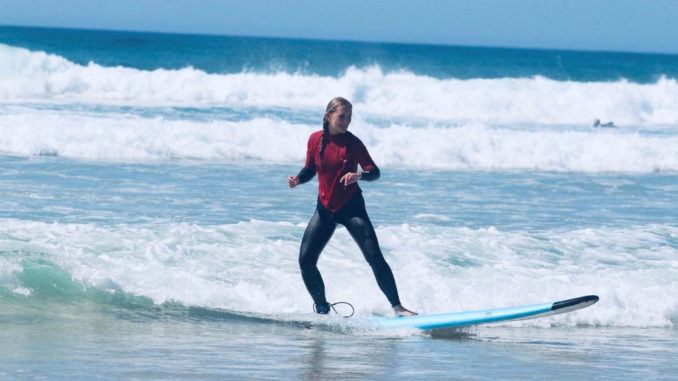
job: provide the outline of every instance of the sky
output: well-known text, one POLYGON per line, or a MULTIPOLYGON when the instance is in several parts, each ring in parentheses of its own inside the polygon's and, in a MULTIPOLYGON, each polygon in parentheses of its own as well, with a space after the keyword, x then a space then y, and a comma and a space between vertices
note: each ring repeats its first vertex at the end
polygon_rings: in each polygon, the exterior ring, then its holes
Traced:
POLYGON ((411 0, 351 0, 335 1, 313 0, 0 0, 0 25, 34 26, 230 35, 435 44, 477 46, 642 52, 678 54, 678 0, 411 0))

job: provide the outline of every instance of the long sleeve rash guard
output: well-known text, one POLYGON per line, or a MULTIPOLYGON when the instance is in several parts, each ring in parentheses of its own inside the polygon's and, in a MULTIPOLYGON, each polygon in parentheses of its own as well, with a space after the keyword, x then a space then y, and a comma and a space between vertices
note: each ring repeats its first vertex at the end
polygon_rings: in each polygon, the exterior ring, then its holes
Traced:
POLYGON ((356 182, 345 187, 339 181, 344 174, 351 172, 357 172, 358 163, 364 172, 361 180, 372 181, 378 179, 380 175, 379 170, 362 142, 350 132, 336 135, 327 135, 327 142, 321 164, 319 156, 322 130, 312 133, 308 141, 306 161, 304 167, 299 174, 299 183, 308 182, 317 172, 319 179, 319 197, 324 207, 329 211, 334 213, 340 210, 360 188, 356 182))

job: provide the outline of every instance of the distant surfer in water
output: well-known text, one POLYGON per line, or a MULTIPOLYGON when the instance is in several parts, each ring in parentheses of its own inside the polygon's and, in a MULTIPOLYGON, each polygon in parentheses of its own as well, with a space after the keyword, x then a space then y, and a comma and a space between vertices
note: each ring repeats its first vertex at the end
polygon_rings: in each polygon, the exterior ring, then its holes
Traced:
POLYGON ((315 311, 320 314, 328 314, 331 308, 325 297, 325 287, 317 263, 321 252, 331 237, 338 223, 344 225, 360 248, 365 258, 374 272, 378 285, 391 304, 396 315, 408 316, 417 314, 403 307, 400 302, 393 273, 384 258, 379 246, 376 234, 366 211, 364 201, 357 181, 376 181, 380 176, 380 171, 373 161, 363 143, 355 136, 347 130, 352 118, 352 104, 347 100, 338 96, 330 101, 323 118, 323 130, 312 133, 308 141, 305 165, 298 174, 288 177, 289 188, 293 188, 310 180, 318 173, 319 180, 319 194, 316 210, 307 227, 302 239, 299 258, 302 277, 306 287, 315 303, 315 311), (362 172, 357 172, 358 164, 362 167, 362 172))
POLYGON ((599 119, 595 119, 593 125, 593 127, 600 128, 612 128, 616 127, 612 121, 605 123, 601 123, 599 119))

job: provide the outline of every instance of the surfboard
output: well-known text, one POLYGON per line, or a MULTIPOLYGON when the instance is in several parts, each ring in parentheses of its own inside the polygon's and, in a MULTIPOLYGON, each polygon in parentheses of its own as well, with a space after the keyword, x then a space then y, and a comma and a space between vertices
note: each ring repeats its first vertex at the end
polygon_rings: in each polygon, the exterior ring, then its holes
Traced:
POLYGON ((522 306, 472 311, 436 314, 420 315, 408 317, 376 317, 372 318, 378 325, 389 328, 415 328, 423 330, 432 330, 444 328, 469 326, 499 322, 539 318, 569 312, 587 307, 597 302, 600 298, 595 295, 589 295, 576 298, 553 302, 522 306))

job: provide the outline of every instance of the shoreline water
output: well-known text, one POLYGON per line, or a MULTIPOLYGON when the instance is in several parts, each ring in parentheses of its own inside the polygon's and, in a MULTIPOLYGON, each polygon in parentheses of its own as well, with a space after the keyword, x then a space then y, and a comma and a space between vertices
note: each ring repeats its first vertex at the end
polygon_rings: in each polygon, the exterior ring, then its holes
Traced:
POLYGON ((7 344, 0 352, 1 376, 17 379, 47 377, 54 379, 84 378, 83 369, 93 369, 100 379, 142 379, 162 377, 168 379, 237 377, 259 379, 316 379, 319 374, 346 379, 403 379, 412 377, 481 379, 495 378, 510 379, 626 379, 630 377, 663 380, 673 379, 678 369, 663 350, 676 341, 676 329, 627 329, 621 330, 593 328, 561 329, 483 328, 471 339, 433 339, 429 337, 402 337, 390 338, 346 335, 314 329, 300 329, 266 326, 266 333, 253 336, 246 333, 260 331, 246 323, 220 322, 158 322, 150 324, 131 321, 106 319, 102 321, 25 324, 0 335, 7 344), (432 352, 436 356, 425 359, 423 354, 432 352))
MULTIPOLYGON (((315 379, 320 375, 351 379, 375 378, 486 379, 673 379, 678 372, 675 362, 678 315, 678 217, 673 208, 678 197, 678 100, 674 57, 529 51, 460 48, 339 42, 251 39, 76 31, 10 30, 0 27, 0 342, 0 377, 15 378, 229 378, 315 379), (338 94, 354 101, 352 131, 363 141, 382 171, 379 182, 360 184, 384 254, 393 269, 403 301, 421 314, 525 305, 597 293, 601 302, 582 311, 540 319, 474 328, 460 336, 356 328, 350 319, 321 319, 311 314, 311 302, 301 281, 297 260, 300 240, 315 205, 317 182, 290 191, 284 180, 302 166, 308 134, 319 129, 324 104, 338 94), (592 119, 613 120, 617 128, 595 129, 592 119)), ((339 228, 318 262, 331 300, 353 302, 358 316, 389 314, 390 308, 346 230, 339 228)))

